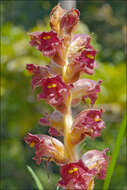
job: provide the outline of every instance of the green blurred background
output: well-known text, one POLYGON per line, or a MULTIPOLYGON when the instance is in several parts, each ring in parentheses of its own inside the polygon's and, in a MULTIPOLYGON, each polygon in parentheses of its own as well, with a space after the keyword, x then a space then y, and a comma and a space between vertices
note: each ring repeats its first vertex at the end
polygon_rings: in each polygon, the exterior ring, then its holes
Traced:
MULTIPOLYGON (((46 112, 52 113, 52 108, 43 101, 39 102, 36 99, 37 90, 33 94, 31 87, 31 78, 25 70, 26 64, 39 64, 44 65, 48 63, 49 59, 42 56, 42 54, 34 48, 29 46, 29 38, 27 34, 32 31, 46 31, 50 30, 48 21, 49 17, 48 16, 52 8, 56 5, 58 1, 41 0, 41 1, 30 0, 24 1, 9 0, 7 1, 1 1, 1 26, 2 24, 1 35, 1 104, 1 169, 0 190, 35 190, 36 186, 33 180, 27 170, 26 165, 31 166, 37 174, 41 181, 44 187, 44 190, 56 190, 56 185, 55 185, 59 178, 59 168, 53 163, 49 163, 48 170, 50 174, 49 179, 45 168, 45 163, 43 163, 38 167, 32 159, 35 150, 29 148, 24 142, 23 138, 28 132, 37 133, 43 133, 48 134, 48 127, 43 127, 38 124, 38 120, 46 112)), ((93 45, 99 52, 97 56, 97 63, 98 67, 93 76, 83 75, 81 77, 91 78, 96 80, 101 79, 103 80, 100 94, 96 103, 95 107, 103 107, 105 110, 103 117, 106 123, 106 128, 102 131, 102 136, 94 140, 87 138, 86 141, 79 146, 79 151, 82 155, 85 151, 93 149, 103 150, 105 147, 109 147, 111 152, 112 153, 122 118, 125 112, 126 94, 125 86, 126 82, 125 51, 125 47, 127 43, 126 32, 127 27, 125 24, 126 20, 125 16, 126 10, 126 1, 116 1, 90 0, 86 1, 81 1, 77 1, 77 7, 80 11, 81 15, 80 14, 81 21, 76 32, 93 34, 93 45)), ((126 140, 124 136, 122 143, 117 162, 111 181, 110 190, 127 190, 126 177, 126 140)), ((95 190, 102 190, 103 181, 95 180, 95 190)), ((76 113, 85 108, 83 104, 73 109, 73 112, 76 113)))

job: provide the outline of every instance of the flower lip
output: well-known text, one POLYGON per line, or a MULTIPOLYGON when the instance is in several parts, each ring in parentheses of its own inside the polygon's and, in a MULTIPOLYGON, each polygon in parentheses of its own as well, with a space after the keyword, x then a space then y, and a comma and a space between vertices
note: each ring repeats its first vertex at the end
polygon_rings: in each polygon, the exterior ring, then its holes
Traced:
POLYGON ((56 76, 56 74, 48 65, 44 66, 36 66, 32 64, 27 64, 26 68, 32 75, 32 88, 33 90, 37 87, 41 85, 41 83, 42 79, 50 77, 56 76))
POLYGON ((100 136, 101 130, 106 127, 105 126, 104 122, 101 118, 101 115, 103 111, 101 108, 100 110, 94 109, 88 109, 90 110, 85 110, 78 114, 73 123, 72 128, 72 135, 71 133, 72 138, 72 142, 73 144, 77 144, 81 142, 86 136, 90 136, 91 138, 95 138, 99 136, 100 136))
POLYGON ((105 180, 107 167, 108 161, 108 157, 106 155, 106 151, 107 153, 109 149, 107 147, 104 151, 92 150, 89 151, 84 154, 81 158, 81 159, 86 166, 90 169, 94 169, 95 170, 95 174, 98 178, 103 180, 104 178, 105 180))
POLYGON ((61 42, 57 36, 57 33, 53 31, 49 31, 51 32, 45 32, 31 33, 30 35, 31 39, 30 44, 33 46, 37 47, 37 49, 41 51, 42 53, 43 51, 43 55, 46 56, 54 56, 57 50, 57 48, 60 48, 61 44, 61 42))
POLYGON ((37 136, 38 135, 34 135, 30 133, 28 133, 28 135, 24 138, 25 142, 31 146, 34 145, 32 146, 36 145, 36 144, 41 142, 41 139, 39 135, 37 136))
POLYGON ((82 126, 82 124, 86 126, 87 127, 94 127, 94 125, 98 125, 100 121, 101 123, 102 119, 101 121, 101 115, 103 111, 101 108, 100 110, 94 109, 88 109, 90 110, 85 110, 80 113, 76 118, 74 124, 75 125, 79 126, 81 124, 82 126))
POLYGON ((84 71, 85 72, 88 74, 91 74, 89 75, 93 74, 93 70, 95 66, 95 61, 96 51, 92 49, 85 49, 87 50, 83 50, 79 55, 79 56, 76 57, 74 61, 75 63, 80 64, 81 67, 84 71))
POLYGON ((62 105, 64 106, 66 102, 67 97, 69 93, 70 88, 72 88, 71 85, 68 85, 64 83, 60 77, 61 76, 57 76, 52 78, 43 79, 41 84, 42 86, 42 93, 38 96, 38 100, 42 99, 40 98, 44 99, 50 104, 54 106, 62 106, 62 105))
POLYGON ((63 164, 67 162, 67 160, 64 156, 64 147, 62 143, 58 140, 57 139, 47 135, 43 135, 37 134, 38 135, 33 135, 29 133, 28 134, 25 138, 24 137, 25 142, 31 146, 32 148, 34 145, 35 149, 35 154, 36 154, 34 158, 32 159, 36 160, 36 163, 39 164, 40 164, 44 157, 45 160, 45 158, 50 161, 54 161, 58 164, 63 164))
POLYGON ((60 169, 61 179, 58 183, 58 185, 62 186, 63 188, 70 189, 80 190, 81 189, 88 189, 89 186, 92 181, 93 183, 94 174, 94 170, 90 170, 86 167, 82 161, 82 160, 77 161, 79 162, 73 162, 68 164, 62 165, 60 169))
MULTIPOLYGON (((58 40, 57 33, 53 31, 49 31, 51 32, 42 32, 39 37, 40 39, 41 41, 41 39, 45 41, 43 42, 47 42, 48 41, 53 43, 53 44, 58 42, 58 40)), ((48 47, 48 44, 44 44, 47 45, 48 47)))
POLYGON ((72 90, 73 101, 72 103, 76 101, 74 101, 76 97, 77 100, 78 98, 80 102, 81 98, 83 102, 86 103, 86 98, 90 98, 91 102, 91 106, 93 106, 96 101, 97 97, 97 93, 100 92, 100 86, 102 82, 102 80, 100 80, 96 82, 92 80, 88 79, 81 79, 79 80, 74 83, 73 84, 74 88, 72 90))

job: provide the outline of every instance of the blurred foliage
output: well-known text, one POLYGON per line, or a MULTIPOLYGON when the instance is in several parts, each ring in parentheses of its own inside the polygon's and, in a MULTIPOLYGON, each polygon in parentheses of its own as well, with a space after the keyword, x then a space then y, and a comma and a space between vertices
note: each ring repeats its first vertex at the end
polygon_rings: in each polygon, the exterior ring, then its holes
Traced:
MULTIPOLYGON (((45 112, 52 112, 52 108, 43 101, 39 102, 36 99, 36 94, 41 89, 37 89, 33 94, 31 87, 31 77, 25 70, 26 64, 32 63, 42 65, 49 63, 50 59, 45 57, 38 51, 29 45, 29 37, 27 34, 34 31, 45 31, 49 30, 48 20, 47 16, 57 1, 18 1, 11 0, 9 1, 1 1, 2 24, 1 37, 1 118, 1 157, 2 169, 0 183, 1 185, 0 190, 30 190, 37 189, 26 168, 26 165, 30 165, 38 175, 43 185, 45 190, 56 190, 56 185, 55 185, 59 178, 59 168, 54 163, 50 163, 47 170, 45 167, 46 163, 43 163, 38 167, 32 159, 34 151, 25 144, 23 139, 27 132, 48 134, 48 127, 43 127, 36 123, 45 112), (48 182, 48 173, 50 174, 48 182)), ((94 140, 87 138, 86 141, 81 144, 78 151, 82 154, 86 151, 92 149, 97 149, 102 150, 106 147, 109 147, 112 152, 123 115, 125 111, 126 95, 126 73, 124 48, 126 44, 125 33, 125 3, 111 1, 107 2, 99 1, 78 1, 77 6, 80 10, 81 14, 81 22, 76 32, 92 34, 90 33, 94 31, 92 43, 99 52, 97 56, 97 67, 94 75, 90 76, 82 74, 82 77, 90 78, 96 80, 102 79, 103 81, 100 93, 95 107, 102 107, 106 110, 103 117, 106 123, 106 128, 102 131, 102 136, 94 140)), ((110 190, 124 190, 127 188, 125 176, 126 170, 126 140, 124 136, 116 167, 111 181, 110 190)), ((104 181, 97 181, 95 183, 96 190, 100 190, 104 181)), ((76 108, 73 108, 75 113, 76 113, 83 109, 85 105, 80 105, 76 108)))
POLYGON ((27 166, 27 168, 29 172, 34 180, 35 184, 36 183, 38 190, 44 190, 42 185, 39 179, 39 178, 30 166, 27 166))

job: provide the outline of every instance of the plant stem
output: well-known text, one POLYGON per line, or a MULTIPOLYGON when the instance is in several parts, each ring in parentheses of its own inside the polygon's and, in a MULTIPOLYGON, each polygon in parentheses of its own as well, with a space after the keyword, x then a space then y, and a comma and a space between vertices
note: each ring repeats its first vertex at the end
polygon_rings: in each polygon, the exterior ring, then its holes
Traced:
POLYGON ((71 92, 67 100, 67 112, 64 116, 64 137, 65 153, 67 155, 65 155, 69 160, 70 161, 75 161, 77 160, 77 156, 74 145, 71 142, 71 136, 72 124, 72 120, 71 107, 71 103, 72 97, 71 92))
MULTIPOLYGON (((75 145, 72 144, 71 139, 72 124, 73 120, 72 122, 71 104, 72 98, 72 93, 70 92, 67 99, 66 106, 67 109, 65 114, 64 117, 64 141, 65 153, 65 157, 67 157, 70 162, 76 161, 77 159, 77 155, 75 149, 75 145)), ((62 78, 65 83, 66 83, 66 78, 68 63, 69 65, 68 58, 68 50, 69 44, 71 40, 71 36, 69 40, 68 38, 66 41, 66 44, 63 55, 65 64, 63 67, 62 74, 62 78), (67 43, 68 40, 68 45, 67 43)))

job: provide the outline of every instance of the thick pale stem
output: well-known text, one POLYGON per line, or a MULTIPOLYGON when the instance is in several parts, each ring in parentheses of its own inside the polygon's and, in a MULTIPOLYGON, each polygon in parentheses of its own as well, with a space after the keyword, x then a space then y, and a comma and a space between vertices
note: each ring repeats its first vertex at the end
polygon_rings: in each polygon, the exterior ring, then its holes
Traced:
POLYGON ((65 152, 66 156, 69 160, 69 161, 73 162, 71 161, 75 161, 77 160, 77 156, 74 145, 71 142, 71 138, 72 122, 71 107, 71 101, 72 97, 71 92, 70 94, 67 101, 67 108, 68 106, 67 112, 64 116, 64 138, 65 152))
MULTIPOLYGON (((71 139, 72 123, 72 119, 71 106, 72 96, 71 91, 67 99, 66 105, 67 109, 65 114, 64 115, 64 141, 65 151, 65 155, 68 159, 70 162, 77 161, 77 155, 75 149, 75 145, 72 144, 71 139)), ((69 65, 68 58, 68 51, 69 43, 71 40, 71 35, 68 42, 68 44, 66 44, 66 48, 64 50, 64 55, 65 65, 63 66, 62 77, 65 83, 66 83, 66 78, 68 63, 69 65)))
POLYGON ((66 78, 68 63, 69 65, 68 59, 68 55, 69 47, 72 37, 71 35, 66 37, 68 38, 65 40, 65 45, 66 43, 65 48, 63 54, 63 56, 65 63, 62 70, 62 77, 65 82, 66 82, 66 78))
POLYGON ((67 53, 66 51, 66 54, 65 65, 63 66, 62 75, 63 80, 66 82, 66 73, 68 64, 67 53))

